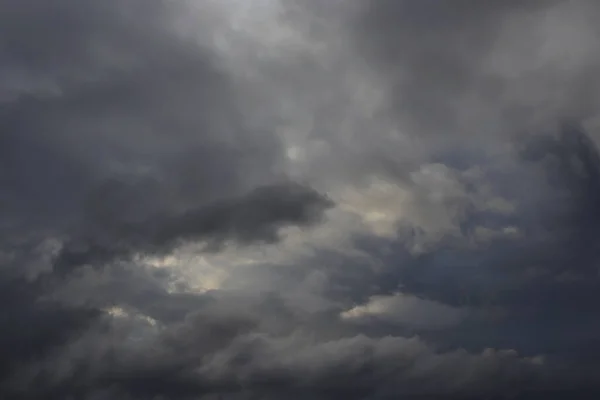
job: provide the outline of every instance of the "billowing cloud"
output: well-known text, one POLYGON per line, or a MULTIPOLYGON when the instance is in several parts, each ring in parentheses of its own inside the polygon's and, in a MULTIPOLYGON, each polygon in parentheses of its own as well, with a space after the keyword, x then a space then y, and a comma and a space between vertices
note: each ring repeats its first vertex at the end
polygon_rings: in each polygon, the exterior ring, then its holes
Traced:
POLYGON ((409 0, 290 1, 134 0, 8 0, 0 4, 0 296, 4 310, 0 316, 0 397, 15 399, 358 399, 461 399, 486 397, 540 398, 598 393, 600 319, 596 318, 600 290, 599 241, 600 162, 598 120, 599 6, 591 0, 490 2, 409 0))
MULTIPOLYGON (((205 241, 209 249, 219 248, 227 239, 244 243, 277 241, 279 228, 286 225, 303 225, 317 222, 323 210, 332 204, 329 200, 309 188, 294 184, 280 184, 260 187, 240 198, 218 201, 207 205, 203 208, 187 210, 179 215, 164 215, 152 216, 142 221, 129 223, 109 215, 92 223, 90 232, 83 232, 62 248, 55 261, 54 270, 60 273, 64 273, 77 266, 88 264, 105 264, 116 258, 127 258, 138 253, 149 255, 155 254, 162 255, 167 254, 183 243, 194 240, 205 241)), ((120 212, 119 207, 135 206, 126 202, 119 204, 112 204, 108 202, 98 205, 106 209, 105 213, 120 212)), ((143 194, 133 189, 131 195, 135 196, 143 194)), ((118 192, 113 195, 109 194, 105 197, 121 197, 118 192)), ((145 193, 146 197, 154 193, 145 193)))

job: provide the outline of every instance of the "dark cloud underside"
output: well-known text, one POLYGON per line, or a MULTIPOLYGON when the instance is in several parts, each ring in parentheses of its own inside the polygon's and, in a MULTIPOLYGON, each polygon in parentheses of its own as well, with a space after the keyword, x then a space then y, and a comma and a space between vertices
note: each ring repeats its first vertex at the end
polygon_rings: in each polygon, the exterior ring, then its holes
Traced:
POLYGON ((596 316, 600 297, 600 154, 598 150, 598 4, 593 1, 478 1, 382 0, 249 2, 196 0, 4 0, 0 8, 0 397, 8 399, 162 400, 339 399, 511 399, 597 398, 600 321, 596 316))

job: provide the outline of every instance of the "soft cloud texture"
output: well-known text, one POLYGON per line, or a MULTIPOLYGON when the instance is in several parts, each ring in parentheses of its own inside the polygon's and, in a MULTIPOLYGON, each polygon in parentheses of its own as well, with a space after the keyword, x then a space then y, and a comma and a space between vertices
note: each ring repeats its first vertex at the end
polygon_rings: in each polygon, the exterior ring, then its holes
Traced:
POLYGON ((125 0, 8 0, 0 6, 0 296, 4 309, 0 316, 0 397, 14 399, 350 399, 597 398, 600 321, 596 316, 599 297, 600 162, 598 120, 599 5, 592 1, 501 1, 357 0, 324 2, 309 0, 125 0))

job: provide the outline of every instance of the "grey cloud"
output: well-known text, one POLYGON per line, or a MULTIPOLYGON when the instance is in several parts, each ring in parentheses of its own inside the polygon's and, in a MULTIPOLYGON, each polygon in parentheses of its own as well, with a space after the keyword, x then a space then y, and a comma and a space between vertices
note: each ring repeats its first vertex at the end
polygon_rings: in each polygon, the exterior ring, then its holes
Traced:
POLYGON ((38 285, 30 283, 19 277, 12 277, 3 272, 1 276, 1 299, 4 309, 2 316, 2 323, 4 327, 0 336, 0 346, 3 356, 0 365, 0 392, 4 392, 4 388, 9 385, 10 379, 15 370, 23 366, 33 363, 63 346, 88 329, 89 325, 101 315, 97 310, 83 306, 77 307, 68 307, 56 302, 39 300, 40 289, 38 285))
POLYGON ((412 131, 440 135, 468 133, 482 135, 493 133, 514 134, 506 130, 521 129, 539 119, 543 122, 557 118, 573 116, 579 118, 592 117, 598 103, 593 88, 577 83, 585 81, 594 86, 588 72, 597 58, 596 35, 591 16, 598 10, 586 0, 567 3, 549 1, 478 3, 462 1, 440 6, 432 2, 392 1, 366 2, 356 25, 359 45, 393 85, 394 100, 389 111, 412 131), (551 29, 552 18, 570 25, 572 30, 551 29), (567 45, 580 50, 553 60, 567 45), (568 68, 559 67, 570 56, 568 68))
MULTIPOLYGON (((278 235, 278 229, 287 225, 297 225, 301 226, 316 222, 320 219, 323 210, 332 205, 329 200, 313 190, 297 184, 287 184, 261 187, 238 199, 229 199, 209 204, 202 208, 187 210, 181 214, 173 216, 167 215, 129 224, 119 219, 104 218, 99 221, 98 231, 84 232, 71 242, 67 242, 56 258, 54 270, 63 274, 74 267, 86 264, 105 264, 116 258, 126 258, 137 253, 152 255, 162 255, 174 250, 176 246, 194 240, 207 242, 208 248, 214 251, 228 241, 236 241, 242 243, 276 242, 278 235)), ((109 212, 114 211, 110 205, 102 204, 109 212)))
MULTIPOLYGON (((570 357, 575 354, 585 353, 594 342, 593 336, 585 333, 597 330, 594 294, 598 289, 597 196, 598 157, 596 148, 583 131, 576 127, 563 127, 555 134, 541 135, 531 139, 527 152, 521 153, 524 159, 513 175, 504 170, 497 188, 515 202, 515 211, 509 214, 497 213, 492 210, 477 211, 471 207, 454 225, 462 234, 454 237, 447 235, 417 256, 407 254, 406 247, 415 241, 409 238, 403 243, 370 244, 370 252, 380 258, 385 272, 370 277, 375 282, 381 282, 381 289, 388 293, 401 286, 403 292, 410 293, 457 307, 478 308, 490 313, 489 319, 479 320, 480 314, 476 311, 456 334, 445 333, 446 338, 453 336, 452 343, 480 343, 476 348, 496 340, 499 346, 515 347, 528 352, 548 352, 570 357), (494 230, 503 226, 513 226, 518 235, 492 237, 484 242, 471 241, 484 226, 494 230), (515 181, 530 182, 520 191, 515 184, 504 185, 515 181), (487 337, 481 341, 476 337, 487 337)), ((366 246, 368 242, 357 237, 358 244, 366 246)), ((498 177, 491 176, 489 184, 494 185, 498 177)))
POLYGON ((243 2, 11 0, 0 5, 0 92, 0 296, 5 308, 0 336, 0 396, 17 399, 110 398, 218 399, 341 398, 476 398, 493 395, 523 398, 597 391, 598 318, 597 202, 600 169, 594 135, 581 128, 597 109, 597 82, 592 78, 597 54, 596 3, 589 1, 473 2, 393 1, 281 3, 284 9, 245 10, 243 2), (206 245, 198 258, 183 262, 174 251, 186 243, 206 245), (378 177, 394 190, 379 203, 366 183, 378 177), (207 264, 224 275, 223 284, 204 284, 201 268, 207 264), (386 220, 387 232, 367 228, 371 218, 386 220), (353 220, 338 224, 326 211, 331 208, 353 220), (343 316, 350 310, 372 316, 351 321, 343 316), (342 195, 346 189, 365 200, 352 203, 342 195), (571 117, 576 123, 555 128, 555 122, 571 117), (155 265, 137 254, 169 260, 155 265), (65 273, 62 280, 47 272, 53 269, 65 273))
POLYGON ((72 224, 79 218, 87 196, 97 196, 96 192, 106 179, 129 180, 140 186, 147 185, 147 180, 159 182, 163 190, 156 190, 135 213, 156 212, 157 208, 178 208, 247 191, 276 173, 279 151, 278 139, 264 128, 247 125, 228 76, 216 66, 214 57, 190 41, 179 37, 170 25, 172 7, 162 2, 95 3, 62 1, 49 5, 33 2, 9 2, 3 5, 4 29, 14 29, 5 35, 17 43, 3 50, 3 57, 13 60, 4 69, 16 68, 34 76, 51 74, 61 92, 50 95, 27 93, 2 104, 2 156, 5 208, 8 220, 15 219, 14 214, 22 215, 20 223, 72 224), (36 24, 36 32, 49 31, 48 35, 34 35, 31 30, 22 31, 28 24, 36 24))
MULTIPOLYGON (((276 240, 279 227, 289 224, 303 225, 318 221, 320 212, 331 202, 310 188, 292 183, 281 183, 281 143, 273 131, 246 119, 241 94, 210 51, 179 35, 174 24, 183 4, 154 1, 103 2, 66 0, 50 4, 42 1, 4 2, 0 8, 3 42, 0 52, 0 84, 3 94, 0 105, 0 172, 2 211, 2 251, 18 257, 2 266, 14 279, 2 277, 7 311, 1 346, 6 362, 2 364, 3 387, 10 386, 9 372, 33 365, 84 333, 115 298, 152 310, 147 297, 173 299, 143 272, 110 280, 103 292, 99 281, 86 281, 89 292, 65 299, 71 282, 60 283, 46 277, 24 277, 34 263, 46 264, 48 253, 38 260, 34 252, 41 239, 65 240, 56 262, 67 269, 85 262, 109 262, 120 254, 126 258, 134 252, 160 253, 170 250, 180 241, 202 238, 216 246, 231 239, 244 243, 276 240), (114 296, 117 290, 146 291, 144 295, 114 296), (88 304, 90 292, 102 297, 88 304), (83 243, 84 250, 77 255, 77 243, 83 243)), ((66 394, 46 387, 40 397, 73 395, 85 387, 66 394)), ((152 311, 166 321, 168 312, 159 307, 152 311)))
MULTIPOLYGON (((407 166, 405 157, 396 160, 383 150, 379 154, 389 165, 387 171, 412 193, 428 193, 419 185, 410 184, 410 173, 434 162, 456 176, 477 168, 483 173, 479 180, 452 180, 461 189, 458 203, 455 191, 441 194, 443 207, 432 208, 428 201, 415 201, 411 215, 401 232, 402 244, 357 237, 357 243, 379 258, 386 272, 372 278, 386 295, 398 289, 456 306, 504 306, 519 316, 507 324, 513 333, 500 329, 501 323, 488 328, 501 332, 494 336, 504 345, 511 342, 550 351, 561 346, 568 352, 573 350, 575 332, 582 330, 568 310, 592 310, 592 288, 597 286, 596 200, 597 152, 594 142, 578 125, 597 114, 597 80, 590 75, 598 61, 597 32, 593 21, 599 9, 590 1, 482 3, 462 2, 440 5, 432 2, 385 1, 364 3, 352 27, 357 47, 368 63, 378 70, 392 97, 384 106, 405 135, 415 137, 427 150, 407 166), (514 209, 508 213, 474 207, 478 190, 495 192, 514 209), (422 254, 415 257, 406 254, 405 246, 423 242, 427 231, 438 239, 422 254), (576 121, 570 126, 554 127, 566 117, 576 121), (528 150, 516 155, 513 149, 525 142, 528 150)), ((432 186, 442 193, 443 181, 432 186)), ((375 163, 366 167, 381 174, 375 163)), ((476 333, 481 324, 468 327, 476 333)))
POLYGON ((157 334, 150 334, 137 348, 126 338, 129 331, 125 329, 106 337, 93 331, 68 345, 57 360, 52 356, 33 368, 21 371, 20 380, 10 387, 12 396, 43 396, 39 389, 26 384, 32 378, 44 383, 43 389, 49 393, 77 393, 77 389, 89 393, 106 390, 136 398, 151 395, 162 395, 166 398, 195 398, 212 394, 226 396, 266 396, 299 395, 326 398, 338 396, 386 398, 399 393, 406 395, 426 395, 435 384, 435 395, 487 393, 491 389, 505 394, 511 392, 511 385, 518 384, 520 388, 535 388, 544 383, 545 377, 539 360, 519 358, 513 351, 497 352, 488 350, 479 355, 458 351, 438 354, 419 338, 350 336, 315 339, 319 331, 277 334, 256 312, 267 309, 250 299, 243 308, 235 301, 225 299, 207 304, 184 322, 157 334), (73 363, 68 368, 80 370, 77 380, 70 374, 57 374, 56 364, 73 363), (85 364, 93 359, 94 365, 85 364))
POLYGON ((351 321, 355 320, 360 323, 367 323, 372 320, 380 320, 394 324, 402 325, 419 330, 436 329, 440 329, 460 323, 467 314, 466 310, 451 307, 428 300, 420 299, 416 297, 402 294, 397 294, 390 296, 373 296, 366 304, 357 306, 344 312, 342 316, 351 321))
MULTIPOLYGON (((226 214, 235 210, 247 220, 250 214, 234 204, 237 200, 224 200, 232 205, 215 205, 217 201, 240 196, 256 187, 282 180, 278 168, 281 151, 279 140, 274 133, 245 120, 240 99, 227 74, 216 66, 215 57, 191 41, 176 34, 173 15, 183 11, 174 3, 152 2, 104 3, 63 1, 48 5, 33 1, 26 3, 10 2, 5 4, 6 17, 20 22, 5 24, 9 41, 2 56, 10 60, 5 69, 17 68, 20 72, 55 80, 61 92, 48 95, 25 92, 3 104, 2 156, 4 212, 11 229, 30 229, 30 225, 51 231, 57 236, 92 235, 92 241, 110 241, 109 245, 95 245, 98 252, 119 247, 125 224, 135 231, 129 237, 140 237, 140 228, 153 230, 157 246, 175 240, 180 228, 193 236, 195 225, 218 233, 220 228, 207 226, 221 221, 229 225, 221 230, 236 231, 239 238, 261 228, 258 221, 244 230, 226 214), (48 36, 35 36, 21 29, 29 23, 51 32, 48 36), (97 231, 116 237, 97 237, 97 231), (170 223, 163 221, 170 215, 177 215, 170 223), (205 209, 199 214, 190 210, 205 209)), ((274 188, 261 190, 247 199, 255 205, 266 206, 260 194, 287 190, 274 188)), ((289 189, 310 202, 310 190, 289 189)), ((275 235, 266 227, 258 236, 275 235)), ((296 220, 302 217, 281 215, 284 220, 296 220)), ((304 213, 291 207, 289 213, 304 213)), ((267 206, 279 213, 274 203, 267 206)))

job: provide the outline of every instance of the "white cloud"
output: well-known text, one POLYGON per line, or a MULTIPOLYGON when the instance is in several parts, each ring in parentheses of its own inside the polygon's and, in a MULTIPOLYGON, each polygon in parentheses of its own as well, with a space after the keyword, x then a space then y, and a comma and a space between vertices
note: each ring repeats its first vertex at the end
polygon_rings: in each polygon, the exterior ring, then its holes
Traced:
POLYGON ((404 325, 408 327, 424 329, 439 329, 455 325, 462 321, 467 316, 467 311, 429 300, 416 297, 416 296, 399 293, 391 296, 372 296, 366 304, 357 306, 342 313, 341 317, 347 320, 360 322, 365 321, 368 323, 371 317, 385 322, 404 325))

